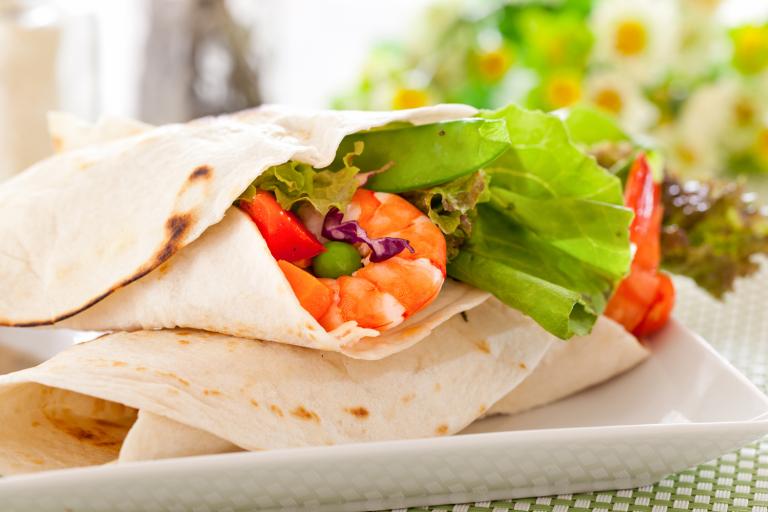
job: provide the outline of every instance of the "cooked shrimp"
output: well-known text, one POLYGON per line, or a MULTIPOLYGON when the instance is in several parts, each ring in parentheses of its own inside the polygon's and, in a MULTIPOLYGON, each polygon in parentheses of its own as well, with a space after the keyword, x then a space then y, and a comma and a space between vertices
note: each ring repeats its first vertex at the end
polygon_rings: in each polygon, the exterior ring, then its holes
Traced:
POLYGON ((393 237, 407 240, 414 251, 405 250, 387 260, 376 263, 370 261, 368 246, 358 243, 358 250, 363 257, 363 267, 349 275, 335 279, 319 278, 285 261, 279 262, 297 297, 304 308, 313 315, 326 330, 330 331, 348 322, 356 322, 358 326, 383 331, 402 323, 404 319, 424 308, 436 298, 445 279, 446 257, 446 243, 442 232, 421 211, 397 195, 359 189, 354 196, 345 215, 345 220, 356 220, 371 238, 393 237))

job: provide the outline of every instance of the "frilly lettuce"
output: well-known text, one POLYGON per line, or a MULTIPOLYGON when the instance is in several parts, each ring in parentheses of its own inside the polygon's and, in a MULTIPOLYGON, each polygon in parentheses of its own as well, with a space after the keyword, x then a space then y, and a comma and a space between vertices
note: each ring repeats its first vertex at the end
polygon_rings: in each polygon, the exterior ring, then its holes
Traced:
POLYGON ((324 216, 332 207, 344 211, 359 186, 358 175, 361 171, 354 163, 354 159, 363 152, 364 146, 362 142, 357 142, 340 160, 341 167, 337 169, 315 169, 311 165, 292 161, 269 168, 257 178, 252 187, 256 189, 273 191, 278 202, 284 209, 289 210, 300 202, 308 202, 324 216))
POLYGON ((437 225, 446 236, 449 260, 453 259, 458 253, 458 249, 471 234, 477 205, 490 200, 489 182, 490 178, 483 170, 474 173, 435 187, 402 194, 407 199, 428 215, 431 221, 437 225))
POLYGON ((669 271, 691 277, 696 283, 718 299, 732 289, 735 279, 753 274, 759 267, 753 256, 759 254, 768 254, 768 210, 757 205, 754 195, 745 192, 743 184, 719 182, 713 180, 681 182, 668 176, 663 185, 664 219, 662 237, 662 266, 669 271))

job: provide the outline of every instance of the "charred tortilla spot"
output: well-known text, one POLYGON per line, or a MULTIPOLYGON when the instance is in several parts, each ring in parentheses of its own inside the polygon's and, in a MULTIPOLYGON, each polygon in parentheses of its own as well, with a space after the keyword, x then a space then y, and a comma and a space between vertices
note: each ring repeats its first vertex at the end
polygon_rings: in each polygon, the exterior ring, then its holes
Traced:
POLYGON ((222 395, 222 391, 215 389, 203 389, 203 394, 207 396, 218 396, 222 395))
POLYGON ((359 406, 357 407, 345 408, 345 411, 359 419, 364 419, 368 417, 370 413, 365 407, 359 406))
POLYGON ((198 167, 191 173, 189 177, 189 181, 194 181, 200 179, 210 179, 213 174, 213 169, 207 165, 203 165, 198 167))
POLYGON ((320 420, 318 415, 314 412, 308 410, 302 406, 300 406, 291 411, 292 415, 302 420, 319 422, 320 420))
MULTIPOLYGON (((27 322, 10 322, 6 320, 1 321, 0 325, 14 327, 36 327, 54 324, 54 323, 65 320, 89 308, 102 300, 119 288, 125 285, 119 285, 100 295, 85 305, 75 310, 54 318, 48 320, 44 320, 27 322)), ((137 276, 134 280, 138 278, 142 276, 137 276)))
POLYGON ((435 431, 437 435, 446 435, 448 431, 448 425, 444 424, 442 424, 437 427, 435 431))
POLYGON ((523 369, 527 369, 527 365, 523 362, 520 362, 519 365, 520 368, 523 369))
POLYGON ((171 267, 169 263, 167 262, 158 267, 156 270, 160 275, 164 275, 165 274, 169 271, 171 267))
POLYGON ((415 397, 415 396, 412 392, 401 397, 401 401, 406 404, 412 401, 415 397))
POLYGON ((142 277, 158 266, 166 261, 177 252, 180 247, 180 243, 192 223, 193 218, 189 212, 185 214, 176 214, 170 217, 166 223, 166 232, 167 240, 153 259, 153 263, 148 266, 148 270, 142 272, 141 275, 131 281, 142 277))
POLYGON ((250 399, 250 404, 257 408, 259 407, 259 403, 254 399, 250 399))
POLYGON ((491 352, 490 347, 487 341, 485 340, 480 340, 475 343, 475 344, 479 351, 484 352, 482 353, 490 354, 491 352))
POLYGON ((190 226, 192 220, 192 216, 189 212, 184 214, 176 214, 170 217, 166 223, 167 240, 166 245, 175 245, 184 235, 190 226))
MULTIPOLYGON (((62 417, 44 412, 50 425, 63 433, 72 437, 80 442, 89 444, 93 446, 110 448, 119 446, 130 424, 122 422, 117 423, 106 420, 98 421, 93 420, 89 422, 78 424, 73 424, 70 417, 62 417)), ((134 415, 131 422, 136 419, 134 415)), ((69 411, 64 408, 63 412, 69 411)))
POLYGON ((93 420, 96 424, 103 427, 118 428, 123 428, 125 425, 122 423, 117 422, 105 419, 97 418, 93 420))
MULTIPOLYGON (((166 371, 162 371, 156 370, 155 374, 161 377, 165 377, 169 378, 174 379, 178 382, 184 386, 189 386, 191 382, 179 376, 172 372, 166 371)), ((139 368, 136 369, 139 370, 139 368)))
POLYGON ((84 428, 73 426, 66 428, 59 427, 60 430, 73 437, 79 441, 84 442, 101 447, 108 447, 120 445, 121 440, 115 439, 108 434, 97 429, 93 430, 88 430, 84 428))
POLYGON ((99 302, 117 290, 130 284, 146 275, 153 269, 151 268, 145 270, 141 270, 123 282, 115 286, 105 293, 100 296, 89 304, 74 313, 66 316, 66 317, 57 319, 57 321, 65 319, 70 317, 90 307, 99 302))
POLYGON ((190 341, 185 339, 180 339, 176 341, 181 345, 189 345, 190 343, 190 341))
POLYGON ((284 416, 282 411, 277 405, 273 404, 270 405, 270 410, 276 415, 280 417, 282 417, 284 416))

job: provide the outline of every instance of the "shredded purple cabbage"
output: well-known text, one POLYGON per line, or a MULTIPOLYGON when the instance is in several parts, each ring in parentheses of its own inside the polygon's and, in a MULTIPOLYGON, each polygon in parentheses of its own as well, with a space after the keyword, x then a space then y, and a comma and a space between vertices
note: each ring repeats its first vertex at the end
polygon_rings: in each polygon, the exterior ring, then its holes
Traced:
POLYGON ((393 237, 370 238, 364 228, 356 221, 343 221, 343 213, 335 207, 330 209, 325 218, 322 230, 322 235, 329 240, 340 241, 351 243, 365 243, 371 249, 370 262, 381 262, 395 256, 407 248, 412 253, 416 252, 407 240, 393 237))

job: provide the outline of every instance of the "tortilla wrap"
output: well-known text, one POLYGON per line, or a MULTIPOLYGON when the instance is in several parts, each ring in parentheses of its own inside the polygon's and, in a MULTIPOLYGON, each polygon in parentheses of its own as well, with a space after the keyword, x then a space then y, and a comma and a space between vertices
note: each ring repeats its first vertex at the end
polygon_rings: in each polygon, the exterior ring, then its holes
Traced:
POLYGON ((125 438, 119 453, 118 462, 127 462, 160 459, 235 452, 243 450, 239 446, 207 432, 147 411, 142 410, 125 438))
POLYGON ((647 358, 651 353, 618 323, 606 317, 601 316, 588 336, 575 337, 566 342, 553 343, 533 373, 511 392, 493 406, 487 414, 514 414, 550 403, 603 382, 632 368, 647 358))
MULTIPOLYGON (((494 405, 486 415, 514 414, 551 403, 608 380, 630 369, 646 359, 651 353, 620 325, 608 318, 601 317, 590 335, 573 338, 567 342, 555 341, 549 345, 547 352, 532 372, 508 394, 494 405)), ((119 458, 121 462, 147 460, 236 451, 238 447, 207 432, 192 428, 161 416, 141 411, 120 452, 119 458), (166 443, 166 439, 175 439, 172 444, 166 443)))
POLYGON ((528 376, 555 338, 528 318, 492 299, 464 317, 456 315, 413 348, 379 361, 356 360, 339 354, 192 330, 143 331, 113 334, 70 348, 40 366, 0 377, 0 475, 109 462, 116 459, 126 436, 124 460, 184 454, 178 450, 194 448, 199 432, 205 433, 209 451, 233 449, 258 450, 447 435, 460 431, 528 376), (128 433, 139 410, 143 418, 135 423, 136 432, 128 433))
POLYGON ((187 123, 150 128, 137 122, 109 120, 91 126, 61 114, 51 117, 52 139, 63 151, 0 186, 0 286, 14 292, 0 296, 0 325, 33 326, 58 322, 61 326, 86 330, 128 330, 188 327, 345 353, 356 358, 378 359, 413 345, 450 316, 484 302, 488 294, 457 284, 449 300, 441 300, 394 331, 383 334, 348 323, 328 334, 300 305, 257 229, 231 204, 264 169, 294 159, 322 168, 332 162, 343 136, 399 120, 422 124, 467 117, 477 110, 463 105, 445 105, 405 111, 379 113, 370 112, 300 111, 274 106, 187 123), (215 233, 208 229, 224 220, 215 233))
POLYGON ((124 462, 230 452, 246 449, 249 441, 264 449, 328 442, 349 442, 455 433, 481 414, 501 386, 511 389, 487 414, 509 414, 544 405, 620 374, 645 359, 649 352, 615 322, 602 317, 591 334, 564 342, 554 339, 527 318, 502 306, 493 300, 468 315, 468 325, 458 316, 439 328, 421 344, 381 362, 356 361, 332 354, 199 332, 169 331, 112 335, 74 348, 40 367, 0 379, 0 475, 117 461, 124 462), (225 364, 239 374, 234 378, 222 378, 215 370, 225 364), (304 428, 336 436, 332 441, 300 433, 304 428), (358 419, 363 430, 372 424, 372 433, 349 428, 351 417, 358 419), (492 324, 503 324, 501 331, 488 325, 475 329, 487 317, 492 324), (287 427, 281 420, 287 417, 291 431, 270 435, 287 427), (207 361, 215 361, 215 368, 208 369, 207 361), (301 376, 307 367, 313 369, 309 375, 301 376), (312 388, 315 381, 329 383, 312 388))

